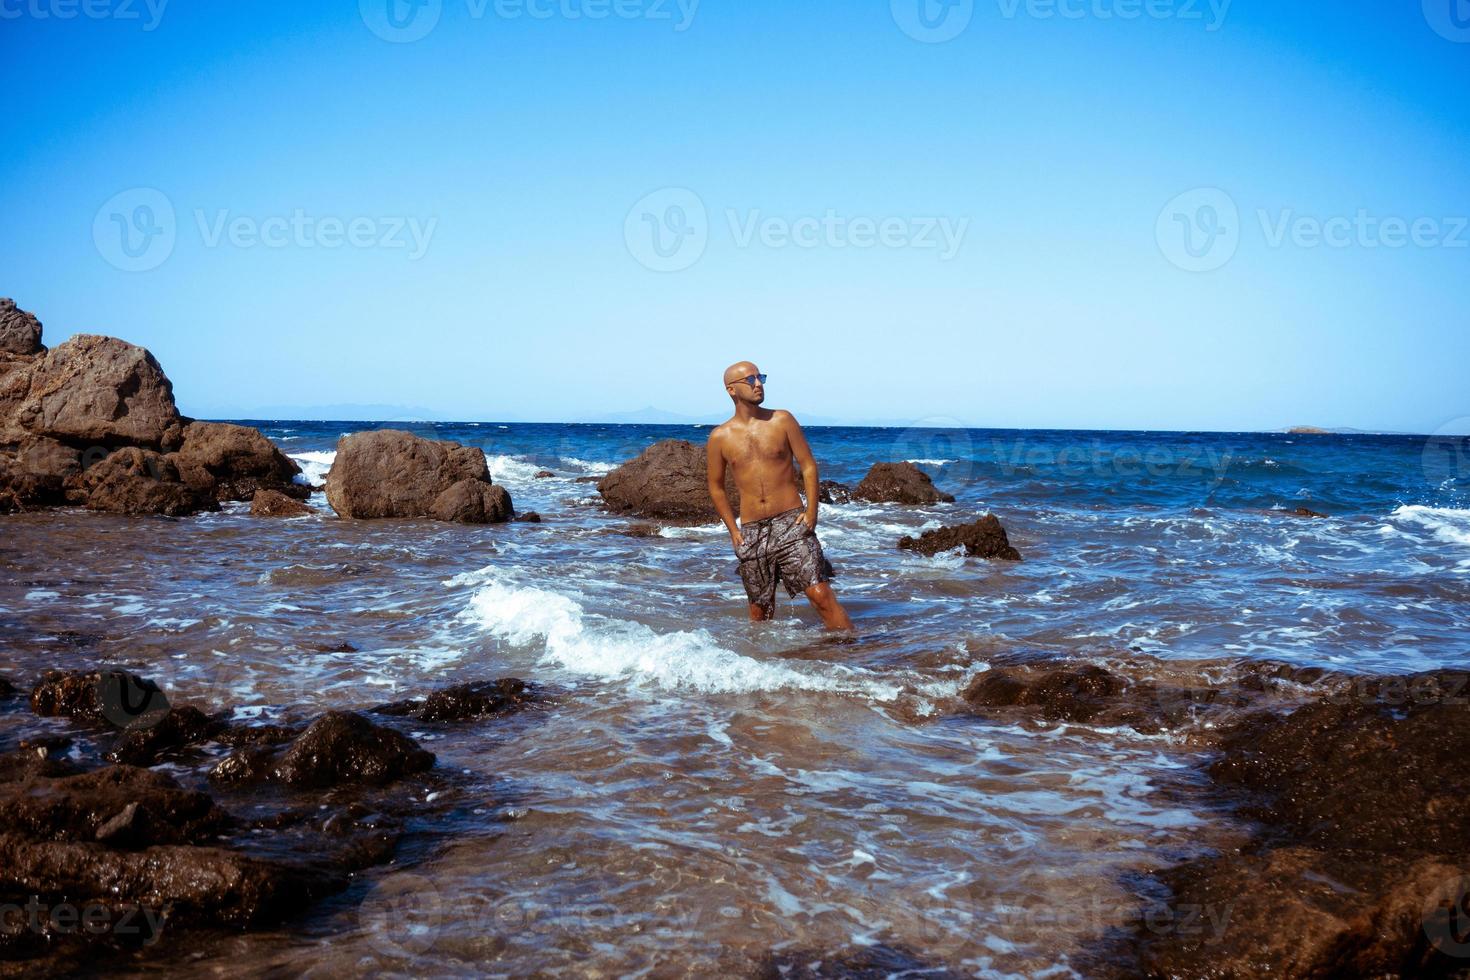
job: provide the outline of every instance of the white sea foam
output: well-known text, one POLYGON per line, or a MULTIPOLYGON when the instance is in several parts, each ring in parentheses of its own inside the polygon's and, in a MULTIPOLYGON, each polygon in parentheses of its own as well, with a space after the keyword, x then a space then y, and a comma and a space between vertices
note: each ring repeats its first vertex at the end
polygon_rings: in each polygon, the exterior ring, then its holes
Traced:
POLYGON ((315 486, 322 484, 336 457, 336 451, 306 451, 306 452, 286 454, 299 465, 302 471, 296 478, 297 483, 315 486))
POLYGON ((493 482, 499 483, 531 481, 536 473, 543 468, 519 456, 486 454, 488 469, 493 482))
POLYGON ((917 465, 943 466, 956 461, 951 459, 911 459, 905 461, 917 465))
POLYGON ((808 662, 797 665, 756 660, 720 646, 708 631, 701 629, 660 633, 642 623, 586 612, 582 604, 568 595, 516 582, 510 574, 491 567, 450 579, 447 585, 481 583, 461 617, 500 639, 517 646, 543 645, 540 662, 586 676, 625 680, 666 690, 729 693, 790 690, 849 695, 889 703, 908 693, 929 697, 954 696, 963 681, 905 683, 857 668, 808 662))
POLYGON ((1421 505, 1402 505, 1390 516, 1426 529, 1432 532, 1437 541, 1470 547, 1470 509, 1437 508, 1421 505))
POLYGON ((584 460, 573 456, 562 456, 561 461, 564 465, 577 468, 584 471, 584 475, 602 475, 610 472, 615 469, 617 464, 584 460))

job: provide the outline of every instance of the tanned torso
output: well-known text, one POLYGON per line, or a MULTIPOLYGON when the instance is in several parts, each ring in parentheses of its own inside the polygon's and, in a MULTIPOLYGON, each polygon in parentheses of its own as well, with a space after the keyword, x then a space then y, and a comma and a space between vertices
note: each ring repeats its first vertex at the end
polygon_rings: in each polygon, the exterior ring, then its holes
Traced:
POLYGON ((731 419, 712 431, 708 446, 709 452, 718 452, 731 469, 740 497, 740 521, 744 525, 803 505, 796 482, 793 458, 795 451, 791 436, 796 422, 787 411, 759 409, 749 420, 731 419))

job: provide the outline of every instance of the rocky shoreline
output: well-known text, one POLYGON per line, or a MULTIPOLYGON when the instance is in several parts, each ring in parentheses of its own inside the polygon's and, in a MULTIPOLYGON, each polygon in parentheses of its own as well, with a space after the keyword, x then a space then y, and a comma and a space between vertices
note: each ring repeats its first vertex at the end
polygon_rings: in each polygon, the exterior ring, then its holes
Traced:
POLYGON ((165 935, 172 939, 200 930, 265 928, 298 918, 323 898, 343 891, 364 870, 392 860, 407 821, 433 822, 435 790, 445 779, 435 771, 435 756, 390 723, 398 717, 433 726, 476 723, 546 700, 541 694, 513 677, 461 685, 361 711, 330 710, 304 725, 240 724, 226 711, 208 714, 191 705, 173 705, 152 681, 120 670, 47 672, 26 691, 6 680, 3 709, 70 719, 72 733, 23 740, 0 749, 0 903, 7 915, 0 933, 0 973, 8 961, 27 973, 62 973, 147 954, 165 935))
MULTIPOLYGON (((1206 796, 1235 815, 1244 830, 1238 845, 1170 867, 1134 884, 1142 908, 1131 929, 1100 934, 1084 975, 1175 977, 1456 976, 1467 970, 1463 918, 1470 882, 1464 822, 1456 819, 1470 786, 1460 764, 1470 749, 1470 675, 1443 670, 1391 677, 1336 673, 1263 661, 1171 662, 1124 654, 1099 664, 1017 653, 979 674, 947 713, 1005 725, 1116 727, 1161 734, 1210 753, 1206 796)), ((73 733, 26 740, 0 750, 0 906, 34 910, 35 922, 0 931, 0 960, 52 973, 81 968, 101 957, 145 956, 159 935, 186 936, 196 930, 265 928, 297 919, 366 870, 393 860, 406 821, 434 822, 435 756, 393 725, 396 719, 433 726, 489 723, 511 711, 552 703, 546 694, 512 677, 462 684, 357 711, 328 710, 304 725, 243 724, 170 701, 154 683, 123 670, 47 672, 27 688, 5 681, 0 709, 70 719, 73 733), (100 925, 90 932, 77 926, 83 914, 100 925)), ((848 976, 898 961, 911 969, 943 969, 918 952, 877 947, 820 954, 780 953, 756 972, 773 976, 848 976)))

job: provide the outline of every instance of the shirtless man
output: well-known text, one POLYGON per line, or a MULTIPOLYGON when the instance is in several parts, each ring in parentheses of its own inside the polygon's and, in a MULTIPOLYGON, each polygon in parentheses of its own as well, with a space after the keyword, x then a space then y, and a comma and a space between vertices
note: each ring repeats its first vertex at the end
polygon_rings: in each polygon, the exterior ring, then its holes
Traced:
POLYGON ((734 403, 734 416, 711 432, 707 443, 708 489, 716 510, 729 531, 749 601, 750 620, 765 621, 774 615, 776 584, 781 580, 792 598, 803 591, 829 630, 850 630, 853 624, 828 583, 830 572, 815 532, 818 510, 819 480, 817 466, 797 420, 787 411, 762 408, 765 378, 751 362, 738 362, 725 370, 723 382, 734 403), (742 505, 739 526, 725 491, 726 465, 732 466, 742 505), (804 507, 791 471, 793 455, 801 468, 807 501, 804 507))

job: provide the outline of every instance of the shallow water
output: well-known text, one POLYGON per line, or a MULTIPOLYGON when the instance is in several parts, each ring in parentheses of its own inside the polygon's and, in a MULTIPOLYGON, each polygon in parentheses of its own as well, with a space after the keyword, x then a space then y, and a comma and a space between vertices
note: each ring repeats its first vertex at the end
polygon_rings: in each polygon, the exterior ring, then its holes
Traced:
MULTIPOLYGON (((668 975, 748 972, 769 950, 824 952, 878 942, 973 975, 1071 976, 1083 954, 1148 906, 1136 876, 1222 842, 1239 828, 1201 801, 1198 751, 1182 736, 990 721, 964 713, 956 694, 994 658, 1022 651, 1175 662, 1187 672, 1248 658, 1395 672, 1463 662, 1462 626, 1470 593, 1470 471, 1461 442, 1382 437, 809 430, 824 476, 854 483, 874 460, 917 459, 958 502, 934 507, 824 506, 819 532, 860 635, 834 642, 812 611, 780 597, 777 623, 751 626, 723 528, 679 528, 644 538, 598 508, 595 486, 573 478, 602 473, 660 437, 703 438, 697 427, 487 425, 406 427, 482 446, 519 510, 538 510, 545 522, 472 528, 417 521, 342 522, 314 495, 317 516, 283 521, 252 520, 241 505, 191 519, 128 519, 71 511, 6 517, 0 542, 0 672, 24 682, 46 666, 126 665, 159 682, 173 698, 259 720, 301 720, 329 707, 362 708, 455 681, 514 675, 541 684, 550 702, 492 722, 406 728, 435 752, 448 785, 405 840, 397 859, 289 930, 195 941, 141 968, 211 973, 398 971, 408 974, 668 975), (896 537, 994 510, 1027 560, 1013 565, 897 552, 896 537), (1301 505, 1330 515, 1316 520, 1271 510, 1301 505)), ((366 426, 280 422, 263 428, 320 480, 338 434, 366 426)), ((0 739, 67 725, 18 713, 0 718, 0 739)))

